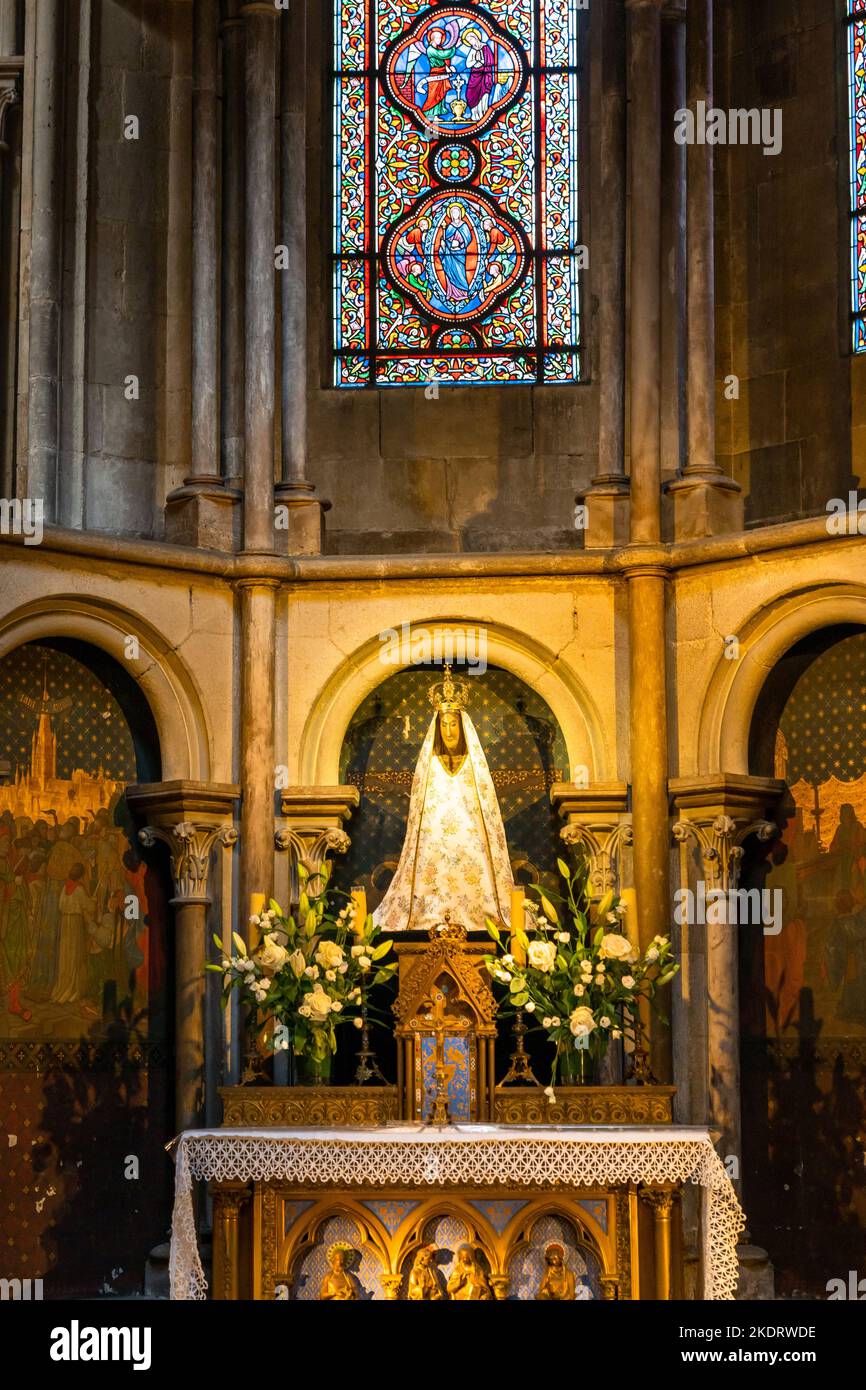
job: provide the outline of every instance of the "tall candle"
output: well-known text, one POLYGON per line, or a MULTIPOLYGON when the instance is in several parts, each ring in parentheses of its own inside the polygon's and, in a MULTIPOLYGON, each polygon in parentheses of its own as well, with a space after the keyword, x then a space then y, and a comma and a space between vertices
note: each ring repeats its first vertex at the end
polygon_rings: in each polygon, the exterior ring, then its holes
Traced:
POLYGON ((250 899, 250 909, 249 913, 250 917, 262 915, 261 914, 265 907, 266 897, 265 893, 252 893, 250 899))
POLYGON ((353 931, 356 936, 363 937, 366 929, 367 910, 366 893, 364 887, 353 887, 351 891, 351 899, 354 904, 353 931))
POLYGON ((632 888, 625 888, 619 894, 621 904, 625 909, 622 919, 622 930, 633 946, 639 946, 640 941, 636 890, 632 888))
POLYGON ((521 887, 514 887, 511 891, 511 928, 510 939, 511 953, 518 965, 526 965, 526 954, 525 949, 517 939, 517 932, 525 929, 525 890, 521 887))

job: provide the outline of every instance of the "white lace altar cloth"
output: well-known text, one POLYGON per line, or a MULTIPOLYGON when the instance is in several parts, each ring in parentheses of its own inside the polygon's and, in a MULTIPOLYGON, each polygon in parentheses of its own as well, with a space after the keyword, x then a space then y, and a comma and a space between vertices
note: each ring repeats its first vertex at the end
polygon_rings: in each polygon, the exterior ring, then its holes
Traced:
POLYGON ((448 1182, 469 1188, 495 1184, 515 1189, 565 1184, 576 1187, 691 1182, 702 1187, 703 1274, 705 1298, 715 1300, 733 1299, 738 1278, 737 1239, 746 1222, 732 1185, 706 1128, 674 1126, 596 1127, 559 1126, 529 1127, 466 1124, 435 1128, 418 1125, 398 1125, 364 1129, 221 1129, 185 1131, 174 1143, 176 1167, 170 1262, 172 1299, 205 1299, 207 1288, 197 1246, 192 1196, 193 1180, 343 1185, 348 1189, 388 1186, 431 1187, 448 1182))

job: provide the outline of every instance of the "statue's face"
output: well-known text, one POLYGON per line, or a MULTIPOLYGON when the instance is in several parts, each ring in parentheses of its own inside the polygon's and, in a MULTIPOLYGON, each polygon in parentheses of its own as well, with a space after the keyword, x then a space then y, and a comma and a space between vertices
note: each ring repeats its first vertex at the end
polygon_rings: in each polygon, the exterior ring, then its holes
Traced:
POLYGON ((459 712, 453 711, 442 711, 439 717, 439 726, 443 744, 449 753, 454 753, 459 749, 462 729, 459 712))
POLYGON ((472 1261, 472 1255, 470 1250, 465 1248, 459 1252, 459 1260, 460 1264, 467 1267, 471 1265, 472 1261))
POLYGON ((343 1272, 345 1269, 346 1256, 345 1252, 341 1250, 334 1251, 333 1262, 333 1267, 336 1272, 343 1272))
POLYGON ((550 1251, 549 1260, 550 1264, 555 1268, 560 1268, 562 1265, 562 1257, 559 1251, 550 1251))
POLYGON ((420 1265, 425 1268, 429 1266, 431 1261, 431 1252, 426 1250, 421 1252, 420 1251, 419 1260, 420 1265))

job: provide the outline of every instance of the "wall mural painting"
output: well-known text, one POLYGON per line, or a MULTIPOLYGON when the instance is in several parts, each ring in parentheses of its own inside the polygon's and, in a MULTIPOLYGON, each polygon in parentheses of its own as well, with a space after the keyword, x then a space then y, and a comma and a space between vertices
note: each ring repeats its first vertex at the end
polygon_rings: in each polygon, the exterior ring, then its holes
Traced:
POLYGON ((155 1245, 165 1228, 167 1194, 160 1151, 169 1134, 164 931, 167 893, 160 872, 143 858, 123 792, 128 783, 160 776, 153 722, 130 678, 99 652, 62 642, 21 646, 0 662, 0 1124, 5 1156, 0 1195, 9 1247, 4 1275, 45 1279, 45 1297, 140 1288, 143 1230, 150 1229, 155 1245), (100 1235, 100 1216, 108 1201, 112 1211, 112 1239, 100 1235), (151 1174, 148 1181, 129 1179, 128 1155, 151 1174))
POLYGON ((123 795, 124 784, 137 780, 133 737, 118 701, 83 664, 48 647, 26 646, 0 664, 0 924, 0 1035, 15 1038, 75 1038, 108 1015, 122 997, 129 995, 137 1011, 147 1009, 149 960, 147 869, 141 857, 123 795))
POLYGON ((765 937, 745 929, 740 935, 744 1142, 744 1192, 754 1237, 769 1248, 777 1270, 777 1292, 826 1297, 826 1278, 848 1270, 862 1250, 866 1226, 866 1172, 863 1167, 861 1134, 866 1126, 866 745, 862 736, 866 706, 866 633, 850 630, 835 640, 795 649, 778 667, 780 715, 762 729, 761 770, 787 780, 789 792, 776 817, 782 832, 745 877, 743 886, 782 890, 782 931, 765 937))
MULTIPOLYGON (((441 676, 441 668, 419 666, 390 675, 359 707, 347 731, 341 758, 341 781, 359 787, 362 799, 349 827, 352 845, 347 857, 337 859, 338 882, 364 884, 372 911, 379 905, 396 868, 405 835, 413 773, 430 720, 429 686, 441 676)), ((536 693, 508 671, 491 668, 476 675, 458 670, 470 687, 469 710, 489 766, 502 813, 513 873, 519 880, 557 882, 556 857, 562 848, 558 838, 561 823, 550 805, 549 790, 555 782, 567 780, 568 756, 562 732, 547 705, 536 693)))

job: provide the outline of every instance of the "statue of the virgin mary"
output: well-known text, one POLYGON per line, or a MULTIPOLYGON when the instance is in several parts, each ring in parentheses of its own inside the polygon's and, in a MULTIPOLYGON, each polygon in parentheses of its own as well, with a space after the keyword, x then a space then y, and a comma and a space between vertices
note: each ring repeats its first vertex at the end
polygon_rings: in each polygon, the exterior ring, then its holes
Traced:
POLYGON ((483 930, 486 916, 508 925, 513 881, 500 807, 483 750, 466 708, 468 685, 452 680, 451 667, 446 665, 443 681, 430 687, 430 700, 435 712, 419 755, 412 786, 406 835, 395 875, 373 918, 383 931, 427 930, 443 922, 447 911, 452 921, 472 930, 483 930))

